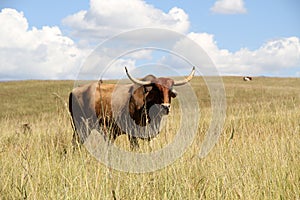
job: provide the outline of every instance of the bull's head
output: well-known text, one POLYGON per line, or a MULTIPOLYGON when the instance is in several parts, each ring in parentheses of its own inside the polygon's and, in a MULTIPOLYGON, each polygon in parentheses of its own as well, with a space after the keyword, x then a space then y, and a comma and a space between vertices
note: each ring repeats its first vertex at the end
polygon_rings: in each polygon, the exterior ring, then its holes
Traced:
POLYGON ((195 71, 195 67, 193 67, 192 71, 189 76, 182 80, 178 80, 176 81, 170 78, 157 78, 151 75, 148 76, 141 80, 134 78, 129 74, 127 69, 125 66, 125 70, 128 77, 133 83, 139 86, 139 88, 133 92, 133 97, 135 102, 134 105, 138 109, 142 108, 146 103, 147 107, 147 111, 152 105, 158 105, 162 108, 163 114, 168 114, 170 110, 171 106, 171 98, 175 98, 177 94, 173 86, 178 86, 183 85, 189 82, 193 78, 195 71))

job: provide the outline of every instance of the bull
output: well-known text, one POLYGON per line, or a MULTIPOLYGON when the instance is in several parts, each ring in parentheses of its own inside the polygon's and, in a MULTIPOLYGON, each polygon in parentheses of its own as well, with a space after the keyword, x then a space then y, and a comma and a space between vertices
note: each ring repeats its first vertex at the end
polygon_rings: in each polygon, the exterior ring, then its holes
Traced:
POLYGON ((154 137, 159 133, 159 128, 163 117, 169 114, 171 107, 171 98, 175 98, 177 93, 173 87, 187 84, 193 77, 196 69, 193 67, 192 72, 185 78, 181 80, 174 80, 170 78, 160 77, 158 78, 152 75, 148 75, 141 79, 137 79, 131 76, 125 66, 125 71, 129 80, 133 83, 129 84, 105 84, 101 81, 90 83, 73 89, 69 96, 69 110, 71 114, 74 126, 74 130, 72 144, 83 144, 93 129, 101 130, 105 139, 112 142, 120 135, 127 133, 131 149, 139 147, 137 138, 149 140, 154 137))

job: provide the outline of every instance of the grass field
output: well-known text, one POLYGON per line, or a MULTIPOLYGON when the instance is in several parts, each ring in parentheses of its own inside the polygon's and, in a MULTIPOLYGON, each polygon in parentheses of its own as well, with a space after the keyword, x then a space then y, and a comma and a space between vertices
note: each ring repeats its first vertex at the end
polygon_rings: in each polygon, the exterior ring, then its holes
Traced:
MULTIPOLYGON (((251 82, 245 82, 239 77, 223 77, 226 92, 227 108, 227 115, 222 134, 217 144, 207 157, 201 160, 198 156, 202 139, 208 128, 211 118, 210 97, 205 84, 201 78, 197 77, 191 83, 198 97, 201 115, 197 136, 193 143, 182 157, 166 168, 151 173, 135 174, 110 170, 104 165, 100 163, 83 148, 73 151, 71 143, 72 137, 72 131, 68 113, 60 97, 66 102, 73 85, 73 81, 34 81, 0 82, 0 199, 114 199, 190 199, 300 199, 300 78, 277 78, 257 77, 251 82)), ((176 107, 170 112, 169 121, 161 134, 150 145, 159 146, 172 139, 175 125, 179 122, 175 119, 176 107)), ((125 148, 130 147, 127 138, 122 136, 116 142, 125 148)), ((142 148, 146 149, 149 145, 147 142, 140 142, 142 148)))

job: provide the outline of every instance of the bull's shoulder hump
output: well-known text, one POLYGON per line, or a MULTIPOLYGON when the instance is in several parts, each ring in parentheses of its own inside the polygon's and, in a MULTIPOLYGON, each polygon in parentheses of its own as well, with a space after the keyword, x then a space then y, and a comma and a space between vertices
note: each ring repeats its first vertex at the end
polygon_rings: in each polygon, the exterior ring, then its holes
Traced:
POLYGON ((154 75, 150 74, 140 79, 143 81, 152 81, 153 79, 157 79, 156 78, 154 75))

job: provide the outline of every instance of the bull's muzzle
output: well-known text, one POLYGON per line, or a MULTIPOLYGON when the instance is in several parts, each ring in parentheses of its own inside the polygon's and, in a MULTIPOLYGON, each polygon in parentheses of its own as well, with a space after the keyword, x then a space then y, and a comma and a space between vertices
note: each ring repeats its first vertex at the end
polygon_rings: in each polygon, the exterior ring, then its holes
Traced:
POLYGON ((169 113, 171 109, 171 105, 168 103, 162 103, 161 105, 165 111, 167 115, 169 113))

